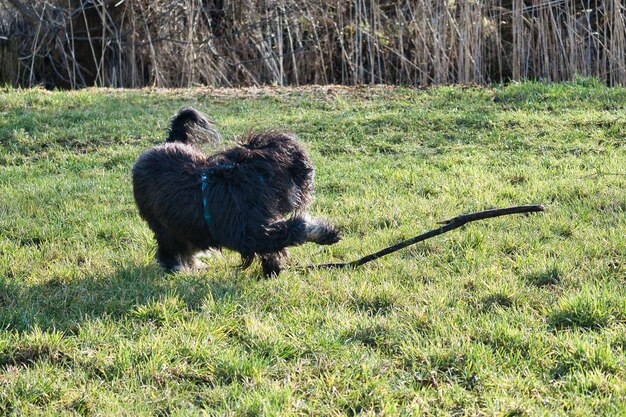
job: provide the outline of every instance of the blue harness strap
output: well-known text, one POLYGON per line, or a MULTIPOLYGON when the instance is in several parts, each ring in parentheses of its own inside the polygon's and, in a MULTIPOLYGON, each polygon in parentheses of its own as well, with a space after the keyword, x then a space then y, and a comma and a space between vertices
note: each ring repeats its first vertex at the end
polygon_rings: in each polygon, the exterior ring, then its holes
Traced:
POLYGON ((206 192, 207 188, 207 174, 203 173, 201 177, 202 182, 201 185, 202 192, 203 212, 204 218, 206 222, 209 227, 212 223, 212 218, 208 209, 208 197, 206 192))
POLYGON ((207 190, 208 186, 208 173, 201 173, 201 190, 203 210, 203 216, 206 223, 208 227, 211 238, 214 238, 215 234, 214 226, 213 221, 208 205, 208 194, 207 190))

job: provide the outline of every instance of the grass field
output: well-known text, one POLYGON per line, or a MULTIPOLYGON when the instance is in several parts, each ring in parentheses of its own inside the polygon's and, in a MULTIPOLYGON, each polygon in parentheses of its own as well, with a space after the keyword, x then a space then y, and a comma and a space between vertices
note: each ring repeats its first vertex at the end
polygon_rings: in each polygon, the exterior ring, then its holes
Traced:
POLYGON ((0 99, 0 415, 124 415, 128 416, 255 415, 625 415, 626 405, 626 89, 609 89, 589 78, 565 84, 520 83, 491 89, 452 87, 419 90, 382 88, 342 88, 146 91, 87 90, 72 92, 4 89, 0 99), (193 105, 216 119, 228 145, 247 130, 281 127, 295 131, 306 144, 317 167, 317 195, 311 212, 334 220, 343 230, 343 241, 332 247, 307 245, 291 250, 290 265, 350 260, 435 227, 437 222, 460 214, 494 207, 538 203, 546 205, 545 214, 511 216, 474 223, 381 259, 358 270, 286 272, 273 279, 259 278, 259 266, 239 271, 237 255, 227 252, 208 258, 209 272, 167 275, 153 264, 154 241, 134 208, 129 171, 140 151, 163 141, 170 117, 182 105, 193 105))

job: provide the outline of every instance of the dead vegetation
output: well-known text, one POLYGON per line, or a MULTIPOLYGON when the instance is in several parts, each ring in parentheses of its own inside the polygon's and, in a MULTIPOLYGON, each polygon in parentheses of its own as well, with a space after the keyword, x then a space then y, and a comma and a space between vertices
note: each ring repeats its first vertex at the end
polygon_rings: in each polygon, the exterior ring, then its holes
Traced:
POLYGON ((188 87, 198 85, 221 86, 332 84, 354 85, 377 84, 425 85, 459 83, 486 83, 526 79, 554 81, 569 80, 578 75, 599 77, 609 85, 626 84, 626 43, 625 10, 622 0, 401 0, 355 0, 344 2, 330 2, 322 0, 174 0, 9 0, 0 4, 0 82, 28 86, 42 84, 48 86, 75 88, 94 85, 116 87, 188 87))

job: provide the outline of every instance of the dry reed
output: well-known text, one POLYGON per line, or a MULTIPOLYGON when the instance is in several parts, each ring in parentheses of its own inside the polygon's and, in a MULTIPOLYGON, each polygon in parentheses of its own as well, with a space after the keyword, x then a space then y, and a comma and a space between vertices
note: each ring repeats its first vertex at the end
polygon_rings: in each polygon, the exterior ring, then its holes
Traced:
POLYGON ((355 0, 340 2, 317 0, 31 0, 9 0, 0 4, 0 81, 22 85, 40 84, 69 88, 88 86, 137 87, 152 85, 163 87, 213 86, 329 84, 380 84, 425 85, 459 83, 481 84, 526 79, 553 81, 569 80, 578 75, 599 77, 609 85, 626 85, 626 12, 622 0, 355 0))

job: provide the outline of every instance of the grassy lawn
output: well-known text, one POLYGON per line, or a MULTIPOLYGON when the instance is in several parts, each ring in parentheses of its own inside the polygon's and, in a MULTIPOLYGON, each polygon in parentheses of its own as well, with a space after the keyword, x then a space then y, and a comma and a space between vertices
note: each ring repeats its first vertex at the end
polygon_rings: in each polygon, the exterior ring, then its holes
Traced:
POLYGON ((246 415, 624 415, 626 406, 626 89, 608 89, 594 80, 582 79, 564 85, 525 83, 491 89, 451 87, 424 90, 369 88, 140 91, 91 90, 60 92, 3 90, 0 98, 0 415, 125 415, 129 416, 246 415), (258 265, 244 271, 237 270, 238 257, 228 251, 206 259, 209 272, 167 275, 152 263, 155 246, 149 229, 138 216, 131 193, 130 168, 141 151, 164 140, 170 116, 182 105, 191 105, 212 115, 229 144, 248 130, 281 127, 295 131, 306 144, 317 167, 314 214, 330 218, 343 229, 343 240, 333 247, 307 245, 291 250, 291 265, 350 260, 436 227, 437 221, 488 208, 537 203, 546 205, 545 214, 511 216, 474 223, 391 255, 357 270, 297 272, 287 270, 277 278, 261 279, 258 265))

